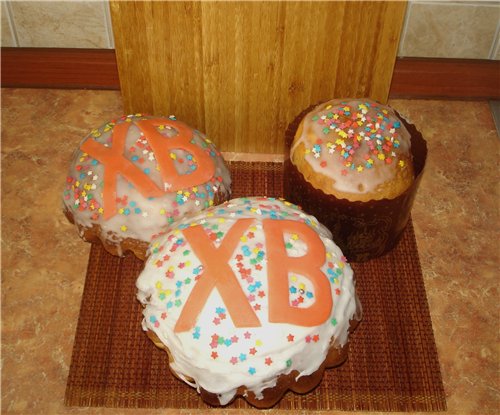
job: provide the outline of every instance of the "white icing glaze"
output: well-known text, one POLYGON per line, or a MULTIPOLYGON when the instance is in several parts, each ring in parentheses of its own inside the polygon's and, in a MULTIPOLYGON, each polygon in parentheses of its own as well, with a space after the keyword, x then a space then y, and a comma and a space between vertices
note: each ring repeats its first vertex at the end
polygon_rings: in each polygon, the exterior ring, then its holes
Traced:
MULTIPOLYGON (((274 386, 279 376, 296 370, 301 377, 315 372, 325 359, 333 339, 339 347, 345 345, 348 339, 349 320, 356 318, 357 304, 352 268, 346 263, 340 250, 332 241, 330 232, 313 217, 306 214, 290 203, 270 198, 239 198, 178 221, 165 234, 154 239, 150 246, 148 259, 137 281, 138 299, 144 306, 143 330, 153 330, 173 356, 172 369, 190 385, 217 394, 222 405, 232 401, 239 386, 244 385, 260 399, 265 388, 274 386), (317 232, 326 250, 325 262, 321 268, 322 274, 329 282, 334 303, 328 317, 320 326, 306 327, 288 323, 269 323, 268 287, 266 238, 263 231, 263 219, 301 221, 317 232), (192 330, 181 332, 173 331, 184 305, 196 283, 195 278, 204 274, 199 261, 182 230, 200 224, 218 247, 226 233, 239 219, 252 218, 253 222, 241 237, 229 263, 260 321, 261 327, 235 327, 224 302, 217 289, 212 290, 192 330)), ((290 306, 307 307, 314 303, 316 294, 310 279, 300 275, 289 275, 290 306)), ((284 233, 287 256, 303 256, 309 247, 297 235, 284 233)))
MULTIPOLYGON (((174 117, 169 118, 138 115, 126 116, 95 129, 81 142, 79 148, 75 151, 68 175, 66 187, 63 196, 64 207, 73 214, 76 223, 86 228, 96 225, 101 227, 102 237, 113 243, 119 244, 125 237, 149 242, 153 236, 176 219, 190 212, 197 212, 212 205, 216 193, 221 192, 226 200, 230 193, 230 174, 218 150, 200 131, 192 130, 192 143, 208 153, 215 166, 214 176, 207 182, 198 184, 179 191, 168 192, 169 185, 162 180, 156 158, 147 138, 134 123, 139 120, 163 118, 167 122, 176 121, 174 117), (104 219, 103 182, 106 171, 105 165, 83 152, 80 147, 88 140, 94 140, 108 147, 113 145, 113 132, 117 126, 125 122, 130 123, 125 142, 123 157, 131 161, 136 167, 145 172, 158 187, 167 191, 162 197, 146 197, 126 179, 122 175, 118 175, 116 184, 117 214, 108 219, 104 219)), ((189 152, 182 149, 172 149, 170 156, 179 175, 187 174, 198 167, 189 152)), ((167 139, 176 136, 177 131, 169 127, 156 129, 167 139)))
POLYGON ((410 134, 391 108, 367 99, 335 99, 317 106, 304 117, 302 135, 295 138, 291 151, 293 153, 299 144, 303 143, 306 149, 305 159, 315 171, 332 179, 332 188, 340 192, 361 194, 373 192, 381 184, 391 180, 396 174, 397 168, 406 168, 406 162, 399 157, 404 154, 409 159, 410 141, 410 134))

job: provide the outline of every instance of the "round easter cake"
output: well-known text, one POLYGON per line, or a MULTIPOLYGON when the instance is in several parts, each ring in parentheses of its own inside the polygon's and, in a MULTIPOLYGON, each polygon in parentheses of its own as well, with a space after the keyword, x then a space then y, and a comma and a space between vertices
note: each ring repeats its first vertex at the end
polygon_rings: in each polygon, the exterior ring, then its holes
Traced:
POLYGON ((235 199, 182 219, 152 241, 145 266, 137 280, 138 298, 144 307, 143 328, 157 346, 167 351, 172 374, 198 390, 204 401, 212 405, 226 405, 239 396, 258 408, 266 408, 275 405, 287 390, 302 393, 310 392, 321 381, 325 368, 338 366, 347 359, 348 337, 361 317, 361 308, 356 293, 353 272, 337 245, 332 241, 330 232, 313 217, 284 200, 261 197, 235 199))
POLYGON ((230 195, 230 174, 220 153, 212 142, 202 133, 171 117, 149 116, 138 114, 120 117, 91 131, 83 140, 73 155, 63 195, 64 212, 70 221, 76 224, 82 238, 88 241, 101 241, 106 249, 114 255, 122 255, 128 250, 143 260, 152 237, 181 217, 188 213, 198 212, 228 199, 230 195))

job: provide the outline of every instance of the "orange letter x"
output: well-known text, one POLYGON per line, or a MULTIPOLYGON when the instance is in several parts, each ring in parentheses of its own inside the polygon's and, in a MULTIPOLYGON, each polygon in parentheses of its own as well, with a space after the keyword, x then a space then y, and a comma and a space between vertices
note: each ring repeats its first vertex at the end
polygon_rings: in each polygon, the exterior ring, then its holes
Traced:
POLYGON ((129 181, 146 197, 158 197, 163 195, 164 191, 156 186, 156 185, 144 172, 139 169, 130 161, 123 157, 125 142, 129 126, 129 123, 123 123, 115 126, 113 132, 113 139, 111 148, 106 147, 92 139, 88 139, 82 144, 81 149, 99 161, 105 166, 104 177, 103 199, 104 205, 104 218, 107 220, 116 214, 116 185, 118 172, 120 173, 129 181))
POLYGON ((211 240, 200 225, 188 228, 182 231, 196 255, 203 265, 203 272, 188 297, 174 329, 175 333, 189 330, 195 326, 196 321, 213 289, 217 288, 221 296, 235 326, 240 327, 259 327, 260 323, 243 290, 228 263, 238 244, 241 236, 254 219, 240 219, 228 231, 218 248, 214 247, 211 240))

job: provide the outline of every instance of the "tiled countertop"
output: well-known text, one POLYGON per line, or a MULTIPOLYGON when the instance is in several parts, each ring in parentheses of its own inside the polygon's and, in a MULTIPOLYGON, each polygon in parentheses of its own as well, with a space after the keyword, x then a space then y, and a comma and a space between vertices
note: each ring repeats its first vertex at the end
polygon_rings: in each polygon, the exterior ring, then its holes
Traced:
MULTIPOLYGON (((89 130, 123 112, 119 92, 16 89, 2 89, 2 414, 70 414, 77 413, 100 414, 172 414, 179 410, 133 410, 94 408, 66 408, 63 402, 90 246, 83 242, 61 212, 61 195, 71 154, 89 130)), ((487 102, 393 100, 390 104, 416 124, 428 141, 429 155, 426 169, 413 211, 413 219, 446 393, 449 414, 497 414, 500 410, 499 351, 499 219, 499 163, 500 143, 487 102)), ((227 409, 216 413, 235 413, 239 411, 227 409)), ((201 413, 201 411, 180 411, 184 413, 201 413)))

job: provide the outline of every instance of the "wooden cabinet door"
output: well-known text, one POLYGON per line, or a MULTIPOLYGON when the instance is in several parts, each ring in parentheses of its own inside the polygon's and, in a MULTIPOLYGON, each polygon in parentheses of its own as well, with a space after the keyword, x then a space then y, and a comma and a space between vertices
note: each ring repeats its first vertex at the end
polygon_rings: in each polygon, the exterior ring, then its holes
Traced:
POLYGON ((121 88, 125 110, 129 113, 143 112, 159 115, 175 114, 178 118, 206 133, 223 151, 273 153, 282 153, 284 131, 289 122, 302 110, 312 104, 336 97, 369 97, 384 103, 387 99, 406 7, 406 2, 311 1, 211 2, 110 1, 111 10, 121 88))

